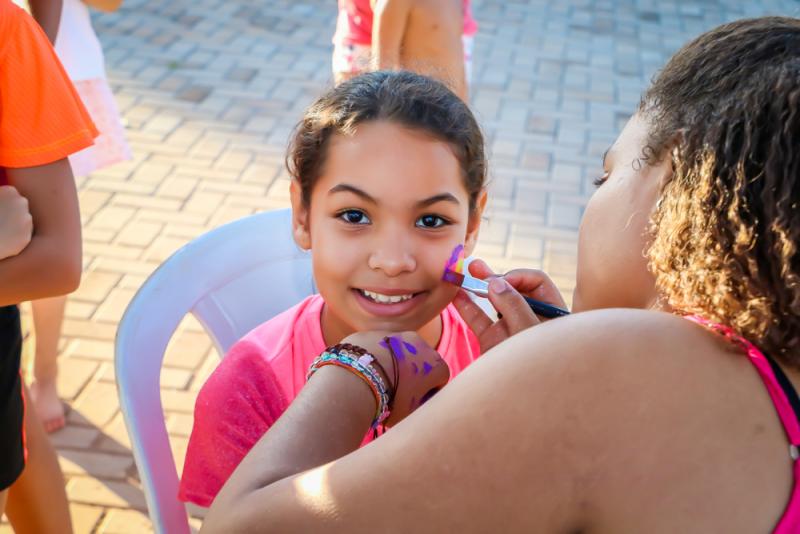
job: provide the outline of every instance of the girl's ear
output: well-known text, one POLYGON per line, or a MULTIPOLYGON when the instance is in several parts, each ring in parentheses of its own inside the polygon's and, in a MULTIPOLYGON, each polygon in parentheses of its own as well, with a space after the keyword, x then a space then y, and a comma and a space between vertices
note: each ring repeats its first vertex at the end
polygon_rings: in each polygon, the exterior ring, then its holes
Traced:
POLYGON ((290 187, 290 194, 292 210, 292 227, 294 240, 299 247, 305 250, 311 249, 311 240, 309 222, 309 212, 308 208, 303 201, 301 187, 297 180, 292 180, 290 187))
POLYGON ((484 187, 479 193, 476 199, 475 208, 470 215, 467 227, 467 232, 464 247, 465 256, 467 257, 471 255, 476 245, 483 213, 487 202, 488 196, 487 191, 484 187))

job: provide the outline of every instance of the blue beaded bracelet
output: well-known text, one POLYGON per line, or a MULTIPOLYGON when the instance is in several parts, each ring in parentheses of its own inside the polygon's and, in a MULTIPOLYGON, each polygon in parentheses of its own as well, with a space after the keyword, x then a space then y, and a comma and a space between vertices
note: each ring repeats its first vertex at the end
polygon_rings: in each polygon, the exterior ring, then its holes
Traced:
POLYGON ((370 388, 375 396, 377 407, 375 416, 370 427, 374 429, 384 422, 390 413, 390 393, 385 382, 378 372, 371 366, 378 363, 374 356, 361 347, 347 344, 339 344, 328 348, 314 360, 307 374, 307 380, 320 368, 327 365, 333 365, 344 368, 361 378, 370 388))

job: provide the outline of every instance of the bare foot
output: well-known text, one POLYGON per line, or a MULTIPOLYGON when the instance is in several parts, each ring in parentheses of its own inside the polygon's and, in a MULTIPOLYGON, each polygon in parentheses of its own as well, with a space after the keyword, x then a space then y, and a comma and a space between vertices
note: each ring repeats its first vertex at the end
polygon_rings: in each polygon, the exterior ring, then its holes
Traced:
POLYGON ((35 380, 30 387, 31 399, 37 414, 47 432, 51 433, 65 426, 65 422, 64 407, 57 393, 55 382, 42 383, 35 380))

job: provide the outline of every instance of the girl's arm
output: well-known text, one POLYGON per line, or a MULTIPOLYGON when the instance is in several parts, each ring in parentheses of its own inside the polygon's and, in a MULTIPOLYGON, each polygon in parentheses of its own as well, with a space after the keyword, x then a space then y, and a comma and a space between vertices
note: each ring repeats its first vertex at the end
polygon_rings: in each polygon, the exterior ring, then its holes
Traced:
POLYGON ((410 0, 376 0, 374 7, 374 12, 372 36, 372 49, 374 66, 378 69, 397 69, 401 68, 400 52, 411 7, 410 0))
POLYGON ((19 194, 13 186, 0 186, 0 260, 19 254, 30 243, 32 230, 32 219, 28 209, 27 199, 19 194))
POLYGON ((55 44, 58 32, 63 4, 63 0, 29 0, 29 4, 32 16, 42 28, 47 36, 51 44, 55 44))
POLYGON ((121 6, 124 0, 82 0, 85 4, 92 8, 105 12, 109 13, 117 11, 121 6))
POLYGON ((81 229, 76 188, 69 162, 66 158, 50 164, 26 168, 7 168, 6 173, 9 181, 28 201, 34 227, 34 233, 29 245, 18 255, 0 261, 0 305, 16 304, 24 301, 70 293, 78 288, 82 268, 81 229))

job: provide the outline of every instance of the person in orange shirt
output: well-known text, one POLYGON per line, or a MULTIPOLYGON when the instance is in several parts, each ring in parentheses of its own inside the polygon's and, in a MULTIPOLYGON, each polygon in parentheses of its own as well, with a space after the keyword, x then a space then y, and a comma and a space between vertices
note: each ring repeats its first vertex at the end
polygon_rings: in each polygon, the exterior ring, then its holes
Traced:
POLYGON ((6 196, 15 196, 9 185, 27 200, 27 208, 32 219, 33 231, 25 245, 26 235, 16 236, 18 253, 0 260, 0 514, 9 500, 8 515, 16 532, 70 532, 71 528, 63 480, 55 453, 40 423, 31 412, 24 409, 24 390, 19 372, 21 340, 17 302, 69 293, 77 288, 81 273, 81 229, 76 188, 67 156, 92 144, 97 132, 42 30, 30 16, 8 0, 0 0, 0 110, 0 183, 6 196), (48 514, 33 513, 31 507, 14 504, 35 499, 48 503, 48 514))

